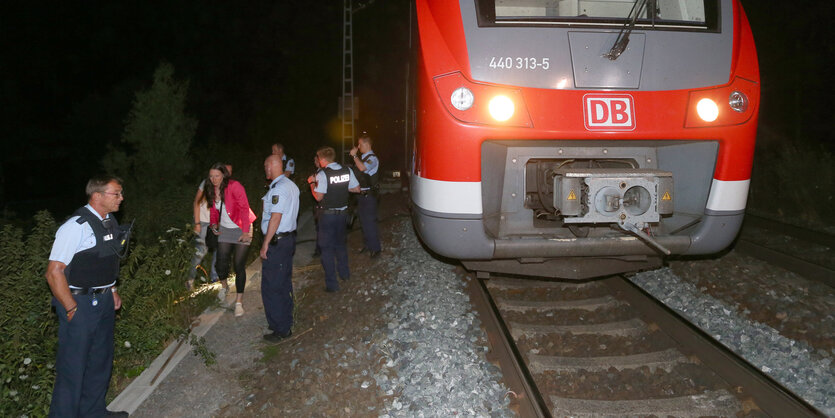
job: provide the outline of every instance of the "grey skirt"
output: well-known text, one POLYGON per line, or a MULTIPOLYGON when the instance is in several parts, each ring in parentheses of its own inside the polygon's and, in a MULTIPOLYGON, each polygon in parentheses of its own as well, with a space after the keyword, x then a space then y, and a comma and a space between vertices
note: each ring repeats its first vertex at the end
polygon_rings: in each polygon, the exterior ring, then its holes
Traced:
POLYGON ((239 239, 243 232, 240 228, 228 228, 221 226, 220 229, 221 232, 218 238, 218 242, 239 244, 249 246, 249 242, 244 243, 239 241, 239 239))

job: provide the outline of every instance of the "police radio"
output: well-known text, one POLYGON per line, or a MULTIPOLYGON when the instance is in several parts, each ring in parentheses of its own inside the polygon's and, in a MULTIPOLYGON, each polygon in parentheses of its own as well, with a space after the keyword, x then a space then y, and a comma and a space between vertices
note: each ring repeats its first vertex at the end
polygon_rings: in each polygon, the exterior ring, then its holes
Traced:
POLYGON ((129 249, 131 233, 135 222, 135 217, 128 225, 118 225, 117 230, 115 232, 116 238, 115 242, 119 245, 112 247, 114 252, 118 255, 120 259, 124 259, 127 255, 129 249))

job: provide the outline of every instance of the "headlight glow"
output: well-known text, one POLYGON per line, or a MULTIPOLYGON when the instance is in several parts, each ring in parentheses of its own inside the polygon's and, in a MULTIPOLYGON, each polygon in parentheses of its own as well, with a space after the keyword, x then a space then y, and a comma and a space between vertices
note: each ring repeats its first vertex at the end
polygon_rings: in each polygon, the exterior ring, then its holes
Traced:
POLYGON ((700 118, 706 122, 712 122, 717 119, 719 114, 719 110, 717 105, 712 99, 705 98, 698 101, 696 110, 700 118))
POLYGON ((490 115, 496 120, 500 122, 506 121, 513 116, 515 109, 513 101, 505 95, 497 95, 490 100, 488 107, 490 115))
POLYGON ((453 91, 450 99, 452 106, 461 111, 467 110, 471 108, 474 102, 474 96, 471 90, 465 87, 460 87, 453 91))

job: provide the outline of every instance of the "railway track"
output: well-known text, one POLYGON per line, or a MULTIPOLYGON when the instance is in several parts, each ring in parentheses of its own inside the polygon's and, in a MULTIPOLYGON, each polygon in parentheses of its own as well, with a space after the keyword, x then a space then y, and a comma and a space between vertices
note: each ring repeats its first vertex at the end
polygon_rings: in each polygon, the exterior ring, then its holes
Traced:
POLYGON ((695 328, 621 277, 582 283, 550 282, 499 277, 489 278, 482 274, 470 286, 471 298, 486 326, 495 362, 499 363, 514 400, 512 405, 522 417, 580 416, 822 416, 818 411, 695 328))
POLYGON ((803 277, 821 282, 831 287, 835 287, 835 236, 818 231, 814 231, 747 214, 742 232, 734 247, 737 251, 793 272, 803 277))

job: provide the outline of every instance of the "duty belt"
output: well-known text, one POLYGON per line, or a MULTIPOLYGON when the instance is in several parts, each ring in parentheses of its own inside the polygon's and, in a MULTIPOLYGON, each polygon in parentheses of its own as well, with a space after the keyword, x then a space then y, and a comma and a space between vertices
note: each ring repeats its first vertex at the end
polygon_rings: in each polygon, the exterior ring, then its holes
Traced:
POLYGON ((296 234, 296 233, 295 229, 294 231, 283 232, 274 234, 270 242, 270 244, 275 244, 281 239, 287 236, 296 234))
POLYGON ((88 288, 70 288, 71 294, 76 295, 99 294, 103 293, 111 289, 112 286, 106 286, 108 287, 88 288))
POLYGON ((346 213, 346 209, 321 209, 319 213, 322 214, 341 214, 346 213))

